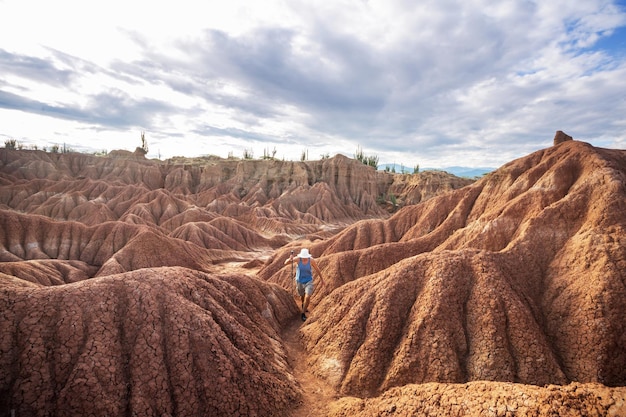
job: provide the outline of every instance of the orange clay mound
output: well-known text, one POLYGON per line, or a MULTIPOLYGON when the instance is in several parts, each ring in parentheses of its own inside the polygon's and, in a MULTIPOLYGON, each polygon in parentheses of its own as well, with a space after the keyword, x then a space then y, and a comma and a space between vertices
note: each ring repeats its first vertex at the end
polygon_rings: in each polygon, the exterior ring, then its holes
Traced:
POLYGON ((39 415, 377 416, 386 415, 467 416, 626 415, 626 151, 597 148, 562 136, 553 146, 513 161, 475 182, 435 171, 413 175, 384 173, 340 155, 320 161, 242 161, 207 158, 148 161, 140 154, 117 151, 106 157, 0 149, 0 370, 0 416, 39 415), (291 267, 283 265, 290 252, 307 246, 322 268, 306 323, 301 323, 291 267))
MULTIPOLYGON (((356 223, 334 237, 308 245, 322 266, 326 280, 319 284, 314 300, 318 304, 302 331, 309 355, 308 364, 344 395, 377 395, 392 387, 413 383, 441 382, 498 381, 532 384, 566 384, 572 381, 626 385, 626 152, 598 149, 581 142, 570 141, 511 162, 472 185, 403 209, 388 220, 367 220, 356 223)), ((288 256, 286 247, 258 275, 290 287, 289 269, 280 262, 288 256)))
POLYGON ((279 329, 296 310, 288 294, 280 288, 248 277, 232 276, 218 277, 178 267, 147 269, 59 286, 16 287, 4 288, 0 300, 0 330, 3 336, 0 346, 0 399, 2 411, 17 408, 20 415, 39 416, 58 415, 283 415, 300 397, 299 387, 287 367, 285 351, 279 339, 279 329))

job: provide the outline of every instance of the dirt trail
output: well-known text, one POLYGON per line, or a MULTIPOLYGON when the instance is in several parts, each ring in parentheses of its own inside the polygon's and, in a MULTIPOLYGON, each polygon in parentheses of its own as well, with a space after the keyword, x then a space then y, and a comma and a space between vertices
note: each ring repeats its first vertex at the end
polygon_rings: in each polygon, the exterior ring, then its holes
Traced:
POLYGON ((334 389, 325 381, 319 378, 312 373, 307 366, 307 353, 304 348, 301 340, 299 330, 303 323, 298 315, 282 332, 282 337, 287 351, 289 363, 293 370, 294 376, 302 388, 303 394, 302 403, 293 410, 291 417, 319 417, 326 416, 328 411, 328 405, 338 398, 334 389))

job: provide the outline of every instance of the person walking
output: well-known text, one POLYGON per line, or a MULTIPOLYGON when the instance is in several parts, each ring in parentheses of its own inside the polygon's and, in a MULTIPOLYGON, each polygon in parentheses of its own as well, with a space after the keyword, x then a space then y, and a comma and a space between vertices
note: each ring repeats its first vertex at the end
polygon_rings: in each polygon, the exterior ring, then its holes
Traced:
POLYGON ((292 266, 294 261, 297 261, 296 276, 295 278, 297 291, 301 299, 301 305, 302 311, 301 316, 302 322, 307 319, 306 314, 310 299, 314 291, 314 283, 312 270, 313 268, 323 283, 323 277, 318 265, 306 248, 302 248, 299 254, 295 258, 293 255, 293 251, 284 264, 291 262, 292 266))

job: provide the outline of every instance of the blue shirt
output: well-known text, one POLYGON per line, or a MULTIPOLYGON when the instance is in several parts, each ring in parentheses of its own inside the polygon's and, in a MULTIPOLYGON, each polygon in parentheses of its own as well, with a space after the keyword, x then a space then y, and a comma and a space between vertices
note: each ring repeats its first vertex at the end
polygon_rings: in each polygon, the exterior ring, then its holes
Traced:
POLYGON ((302 263, 302 259, 298 259, 298 265, 296 273, 296 281, 299 283, 307 283, 313 279, 312 272, 312 268, 311 264, 312 262, 312 258, 309 258, 309 262, 305 264, 302 263))

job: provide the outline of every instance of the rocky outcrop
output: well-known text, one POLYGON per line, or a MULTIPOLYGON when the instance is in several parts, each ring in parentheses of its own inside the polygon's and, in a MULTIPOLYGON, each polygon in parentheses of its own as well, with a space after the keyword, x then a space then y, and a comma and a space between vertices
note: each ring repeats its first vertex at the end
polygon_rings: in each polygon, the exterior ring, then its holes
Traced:
POLYGON ((559 131, 556 132, 553 142, 554 146, 564 142, 569 141, 574 139, 570 136, 559 130, 559 131))
POLYGON ((0 345, 0 411, 29 416, 68 415, 196 415, 231 416, 238 415, 283 416, 301 396, 300 389, 290 372, 278 331, 297 310, 287 293, 282 288, 243 276, 234 275, 218 277, 182 268, 149 268, 134 272, 81 281, 59 287, 2 285, 0 301, 0 331, 3 335, 0 345))
MULTIPOLYGON (((310 355, 308 363, 345 395, 376 395, 393 387, 411 383, 476 381, 481 380, 516 382, 539 385, 577 382, 598 382, 611 385, 626 385, 626 288, 622 271, 626 270, 626 152, 594 148, 582 142, 571 141, 512 162, 470 186, 403 209, 389 219, 360 221, 325 241, 304 243, 317 258, 327 279, 318 285, 315 311, 302 330, 310 355)), ((258 275, 287 287, 290 282, 288 269, 280 262, 288 256, 286 247, 258 275)))
POLYGON ((108 158, 0 149, 0 370, 0 416, 17 415, 338 415, 623 415, 626 355, 626 153, 570 140, 510 162, 479 180, 464 182, 435 171, 410 176, 379 172, 342 156, 318 161, 239 161, 210 158, 164 162, 115 153, 108 158), (301 247, 308 247, 322 268, 324 279, 318 279, 308 320, 302 325, 293 293, 293 272, 283 261, 301 247), (316 390, 322 385, 324 407, 314 409, 316 390), (303 370, 315 381, 300 385, 303 370), (287 357, 299 349, 299 362, 287 357))
POLYGON ((432 170, 420 172, 418 175, 402 174, 394 176, 394 180, 388 190, 388 200, 392 195, 396 202, 397 208, 407 205, 414 205, 431 198, 448 192, 453 190, 460 189, 476 181, 470 179, 455 177, 445 172, 432 170))
POLYGON ((409 385, 388 391, 380 397, 369 399, 343 398, 330 405, 329 417, 371 417, 388 415, 409 416, 436 416, 457 417, 480 416, 534 416, 539 417, 620 416, 626 414, 626 388, 608 388, 599 384, 573 384, 565 386, 551 386, 541 387, 529 385, 495 383, 482 381, 465 384, 443 384, 431 383, 420 385, 409 385))
MULTIPOLYGON (((387 216, 384 206, 379 204, 379 196, 386 193, 394 177, 340 155, 323 161, 287 162, 274 160, 254 161, 221 160, 213 158, 196 160, 191 164, 173 164, 147 160, 130 153, 113 152, 107 157, 0 149, 0 225, 0 261, 21 261, 60 259, 83 262, 98 269, 97 275, 123 272, 149 266, 182 266, 207 271, 212 263, 236 260, 250 261, 252 254, 280 248, 295 237, 324 233, 330 228, 341 227, 363 218, 387 216)), ((449 175, 450 185, 442 188, 440 192, 462 185, 449 175)), ((434 187, 425 192, 430 196, 438 193, 434 187)), ((405 189, 406 185, 396 185, 396 190, 405 189)))
POLYGON ((127 157, 113 152, 107 158, 78 154, 50 154, 38 151, 23 151, 0 149, 1 177, 6 184, 5 189, 0 185, 0 204, 13 209, 60 219, 71 219, 91 225, 104 221, 117 220, 132 217, 133 221, 147 221, 158 225, 195 207, 232 217, 249 213, 249 209, 261 207, 269 208, 275 217, 285 217, 302 222, 349 223, 362 218, 385 216, 386 212, 381 202, 390 195, 390 186, 402 199, 402 204, 413 204, 426 198, 466 185, 471 182, 442 172, 436 186, 427 187, 433 182, 425 179, 424 192, 416 191, 419 176, 400 176, 376 170, 357 161, 340 155, 319 161, 237 160, 222 160, 213 158, 190 160, 188 164, 177 164, 127 157))

